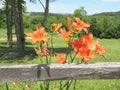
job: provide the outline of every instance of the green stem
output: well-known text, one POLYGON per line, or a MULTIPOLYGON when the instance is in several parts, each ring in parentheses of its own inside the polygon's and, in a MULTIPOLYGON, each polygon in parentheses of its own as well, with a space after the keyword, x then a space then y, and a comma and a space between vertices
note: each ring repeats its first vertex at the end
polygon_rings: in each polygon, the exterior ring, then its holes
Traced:
MULTIPOLYGON (((67 53, 66 58, 66 60, 69 54, 70 54, 70 61, 72 59, 71 50, 70 52, 71 48, 68 44, 67 51, 67 53)), ((67 62, 70 63, 72 62, 67 62)))
POLYGON ((45 90, 49 90, 50 82, 51 81, 44 81, 44 86, 45 90))
POLYGON ((64 85, 65 86, 61 87, 61 90, 65 88, 66 86, 66 90, 69 90, 69 88, 72 82, 72 80, 68 80, 64 85))
POLYGON ((6 90, 9 90, 9 87, 7 83, 6 84, 6 90))
POLYGON ((71 63, 73 63, 74 59, 75 59, 77 54, 78 54, 78 52, 74 54, 76 55, 73 56, 73 58, 71 58, 71 63))
POLYGON ((46 56, 46 63, 49 64, 48 56, 46 56))
POLYGON ((69 90, 69 88, 72 82, 72 80, 69 80, 68 84, 67 82, 66 90, 69 90))
POLYGON ((60 80, 60 81, 59 85, 60 83, 59 90, 62 90, 62 80, 60 80))
POLYGON ((82 64, 84 62, 84 58, 82 58, 81 61, 82 64))
POLYGON ((53 43, 53 33, 52 31, 51 38, 51 53, 53 54, 54 53, 54 49, 52 48, 54 48, 53 43))
POLYGON ((76 81, 75 79, 74 84, 73 90, 76 90, 76 86, 77 80, 76 81))
POLYGON ((38 80, 37 84, 38 88, 37 86, 38 90, 40 90, 40 82, 38 80))
POLYGON ((39 56, 41 64, 43 64, 42 59, 42 58, 43 57, 39 56))

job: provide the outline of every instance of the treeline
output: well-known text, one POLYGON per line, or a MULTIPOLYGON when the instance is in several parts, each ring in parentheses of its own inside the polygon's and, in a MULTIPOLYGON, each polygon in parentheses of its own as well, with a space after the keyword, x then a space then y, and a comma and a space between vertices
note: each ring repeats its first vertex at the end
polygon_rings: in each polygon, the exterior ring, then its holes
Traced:
MULTIPOLYGON (((107 39, 114 38, 120 38, 120 12, 109 12, 107 13, 96 14, 94 15, 81 17, 79 17, 83 20, 90 23, 91 25, 90 29, 89 29, 91 33, 93 33, 94 36, 100 38, 109 38, 107 39)), ((24 13, 23 17, 24 23, 24 28, 30 30, 34 29, 34 25, 40 26, 42 25, 43 17, 43 13, 37 13, 33 12, 31 13, 24 13)), ((70 14, 56 14, 50 13, 48 16, 46 27, 46 29, 49 33, 50 29, 50 25, 53 23, 64 23, 62 24, 66 27, 67 26, 66 21, 66 20, 68 16, 72 18, 74 18, 74 15, 70 14)), ((0 27, 5 28, 6 26, 4 18, 2 23, 2 21, 0 21, 0 24, 1 22, 0 27)))
POLYGON ((120 38, 120 16, 116 17, 117 16, 105 15, 94 15, 89 18, 90 20, 89 21, 91 24, 90 30, 94 35, 95 37, 102 38, 109 38, 107 39, 114 38, 120 38))
MULTIPOLYGON (((34 27, 36 24, 38 27, 42 25, 43 19, 43 14, 41 13, 34 13, 36 12, 32 13, 24 14, 23 18, 24 22, 24 26, 25 28, 30 30, 31 28, 31 30, 35 28, 34 27)), ((73 15, 69 14, 54 14, 50 13, 47 18, 46 29, 49 33, 51 26, 50 28, 51 24, 56 23, 61 23, 64 25, 62 26, 67 26, 66 21, 67 17, 72 17, 73 19, 73 15)))

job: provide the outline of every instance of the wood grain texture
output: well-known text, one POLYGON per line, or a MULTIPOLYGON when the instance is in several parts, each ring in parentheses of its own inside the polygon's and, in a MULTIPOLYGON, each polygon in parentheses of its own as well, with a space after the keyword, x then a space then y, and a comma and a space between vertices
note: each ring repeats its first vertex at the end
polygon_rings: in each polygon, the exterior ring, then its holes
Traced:
POLYGON ((41 64, 24 65, 20 65, 4 66, 0 66, 0 82, 8 82, 19 81, 17 82, 24 81, 31 81, 48 80, 63 80, 82 79, 120 79, 120 62, 103 62, 101 63, 84 64, 49 64, 41 64))

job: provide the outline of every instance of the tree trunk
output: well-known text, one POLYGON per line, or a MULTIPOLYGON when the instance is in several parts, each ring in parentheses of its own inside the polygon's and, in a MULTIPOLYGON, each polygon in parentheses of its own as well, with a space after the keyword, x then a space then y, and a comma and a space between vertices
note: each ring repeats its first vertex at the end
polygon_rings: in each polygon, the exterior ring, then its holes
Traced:
POLYGON ((9 0, 7 0, 5 1, 6 5, 6 19, 7 23, 6 21, 7 25, 7 38, 9 47, 12 47, 13 42, 12 37, 12 21, 11 23, 12 17, 10 16, 12 16, 10 8, 11 8, 10 5, 11 5, 9 0))
POLYGON ((20 15, 19 15, 18 11, 21 13, 22 10, 18 10, 23 8, 21 8, 21 5, 19 9, 18 8, 19 5, 17 5, 18 3, 21 4, 21 0, 17 0, 17 3, 16 0, 12 0, 12 5, 14 20, 15 26, 17 41, 17 45, 19 56, 24 56, 25 55, 24 46, 24 38, 23 31, 24 33, 23 28, 21 25, 22 25, 20 18, 21 19, 20 15))
POLYGON ((46 27, 47 18, 49 10, 49 0, 46 0, 46 4, 44 14, 43 26, 46 27))
POLYGON ((25 43, 24 30, 23 22, 22 9, 22 4, 23 0, 18 0, 18 11, 19 19, 18 17, 19 22, 18 23, 20 28, 20 32, 22 43, 23 51, 24 49, 25 43))

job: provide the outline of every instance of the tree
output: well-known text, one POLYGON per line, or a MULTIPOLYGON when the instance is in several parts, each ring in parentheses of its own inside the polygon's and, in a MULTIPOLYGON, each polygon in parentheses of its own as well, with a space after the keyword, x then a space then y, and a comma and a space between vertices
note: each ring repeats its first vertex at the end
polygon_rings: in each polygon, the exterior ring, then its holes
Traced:
POLYGON ((49 10, 49 0, 46 0, 46 4, 44 10, 44 15, 43 26, 46 27, 47 18, 49 10))
POLYGON ((77 17, 82 17, 86 15, 87 13, 87 12, 84 7, 80 7, 80 8, 74 10, 74 16, 77 17))
POLYGON ((24 42, 25 44, 24 31, 23 25, 22 14, 22 4, 23 0, 19 0, 15 1, 17 0, 12 0, 12 6, 14 21, 15 26, 17 41, 17 45, 19 56, 24 56, 25 55, 24 42))
POLYGON ((9 47, 12 47, 13 40, 12 39, 12 15, 11 4, 12 6, 11 1, 7 0, 5 0, 6 9, 5 7, 6 14, 6 18, 7 30, 7 38, 9 47))
MULTIPOLYGON (((49 2, 53 2, 57 0, 45 0, 45 5, 43 4, 41 0, 38 0, 42 6, 44 10, 44 17, 42 25, 43 26, 46 28, 46 24, 49 11, 49 2)), ((30 2, 36 2, 36 0, 30 0, 30 2)))
POLYGON ((100 33, 100 32, 97 28, 97 19, 96 18, 92 18, 91 21, 90 32, 92 32, 92 34, 96 37, 98 37, 100 33))
MULTIPOLYGON (((25 1, 21 0, 14 0, 16 1, 14 2, 19 2, 17 3, 16 4, 14 8, 13 7, 13 6, 12 2, 13 4, 12 0, 0 0, 3 4, 3 6, 4 4, 3 9, 6 14, 6 18, 7 32, 7 38, 8 42, 7 40, 9 47, 12 47, 12 41, 13 43, 12 36, 12 30, 13 22, 15 25, 14 21, 16 20, 13 20, 15 15, 14 16, 13 11, 15 7, 15 10, 16 8, 18 13, 19 13, 17 17, 20 16, 18 17, 22 17, 21 14, 22 16, 21 10, 20 12, 21 8, 20 7, 24 7, 23 10, 25 10, 25 6, 22 5, 25 5, 25 1), (19 3, 20 1, 22 4, 19 3), (21 5, 22 6, 20 6, 20 5, 21 5), (19 9, 19 10, 18 10, 18 9, 19 9)), ((22 20, 22 18, 20 18, 19 21, 20 23, 24 22, 22 20)), ((22 27, 24 25, 20 26, 22 27)), ((21 30, 22 30, 23 29, 21 29, 21 30)), ((20 24, 20 25, 21 25, 21 24, 20 24)))

